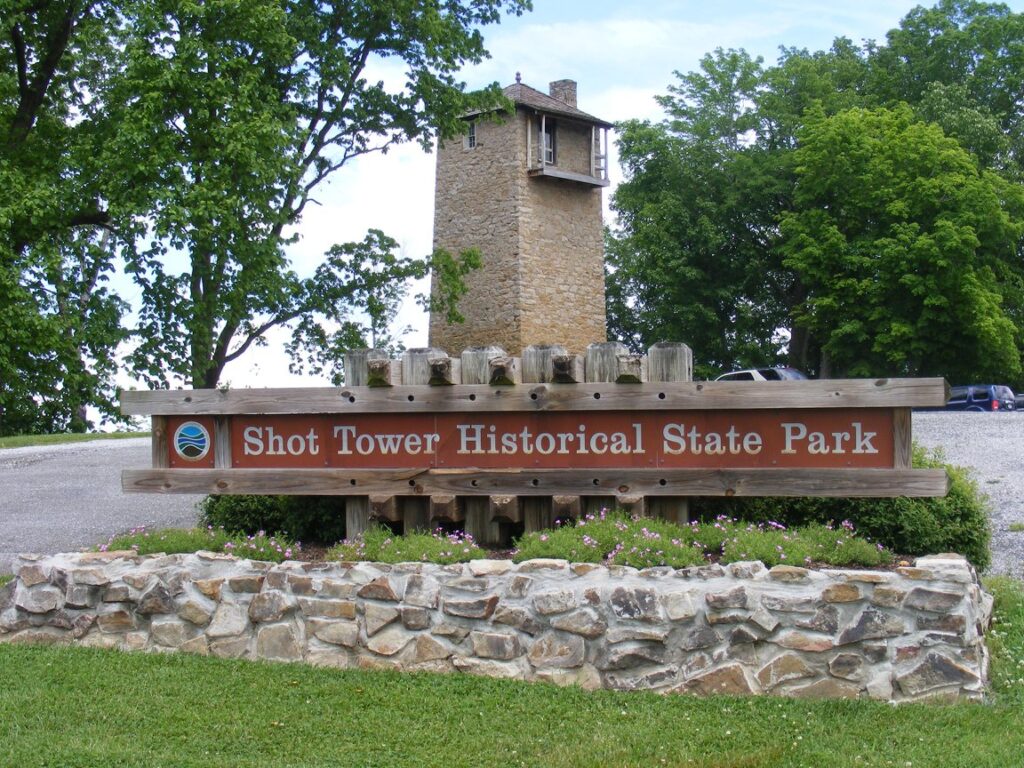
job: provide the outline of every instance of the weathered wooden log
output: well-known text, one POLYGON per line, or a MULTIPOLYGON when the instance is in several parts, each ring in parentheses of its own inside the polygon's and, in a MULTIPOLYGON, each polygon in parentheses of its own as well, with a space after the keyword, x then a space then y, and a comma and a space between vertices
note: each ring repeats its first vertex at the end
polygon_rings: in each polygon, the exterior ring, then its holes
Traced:
POLYGON ((584 369, 584 359, 578 355, 555 355, 551 357, 552 371, 552 381, 559 383, 579 383, 584 381, 585 374, 584 369))
POLYGON ((382 349, 357 349, 346 352, 343 356, 343 372, 346 386, 372 386, 371 381, 370 365, 371 361, 377 363, 375 375, 382 383, 377 385, 386 386, 393 386, 401 383, 392 380, 389 352, 382 349), (387 362, 388 366, 380 366, 380 362, 387 362))
POLYGON ((461 362, 459 359, 454 359, 446 355, 440 355, 429 358, 428 362, 430 373, 428 383, 433 386, 446 386, 461 383, 461 378, 460 374, 461 362))
POLYGON ((367 386, 376 388, 398 386, 402 384, 401 367, 397 362, 389 359, 372 359, 367 362, 367 386))
POLYGON ((400 522, 402 517, 399 511, 396 497, 392 495, 372 495, 368 497, 369 511, 369 517, 375 519, 382 519, 391 522, 400 522))
POLYGON ((460 500, 464 509, 465 519, 464 528, 466 533, 482 546, 499 546, 505 544, 501 539, 501 526, 492 519, 491 500, 486 497, 462 497, 460 500))
POLYGON ((615 502, 615 507, 630 516, 647 517, 647 503, 653 500, 653 496, 649 499, 641 494, 621 494, 616 497, 615 502))
POLYGON ((489 375, 488 383, 493 386, 509 386, 522 383, 521 362, 519 358, 507 356, 500 356, 492 358, 488 361, 489 375))
POLYGON ((522 516, 518 497, 513 495, 492 495, 488 497, 489 503, 489 513, 491 520, 503 520, 514 523, 522 522, 522 516))
MULTIPOLYGON (((686 344, 679 342, 658 342, 648 349, 648 377, 650 382, 692 382, 692 351, 686 344)), ((681 524, 688 522, 689 516, 689 500, 685 497, 659 497, 650 499, 646 507, 650 515, 681 524)))
POLYGON ((355 496, 344 499, 345 508, 346 538, 351 539, 363 533, 369 527, 370 511, 370 505, 369 498, 365 496, 355 496))
POLYGON ((553 359, 557 356, 568 356, 568 350, 562 345, 553 344, 549 345, 530 345, 523 350, 521 361, 523 383, 548 383, 554 381, 553 359))
POLYGON ((602 342, 589 345, 585 355, 586 382, 642 383, 646 376, 645 364, 647 360, 642 356, 630 353, 624 344, 617 342, 602 342))
POLYGON ((554 517, 552 511, 552 502, 551 497, 534 496, 520 497, 524 527, 524 532, 528 533, 552 528, 554 524, 554 517))
POLYGON ((648 382, 683 382, 692 381, 692 352, 688 345, 680 342, 657 342, 648 349, 648 382))
POLYGON ((496 383, 491 381, 491 360, 507 357, 504 350, 497 346, 486 346, 484 347, 472 347, 463 351, 460 357, 461 365, 461 379, 463 384, 474 384, 478 385, 496 383))
POLYGON ((576 495, 556 495, 552 497, 552 515, 554 519, 565 521, 566 520, 577 520, 581 516, 583 508, 581 496, 576 495))
MULTIPOLYGON (((451 360, 443 350, 431 347, 406 350, 402 358, 402 370, 403 382, 407 385, 429 385, 434 372, 435 362, 440 368, 442 360, 451 360)), ((403 532, 407 534, 416 531, 424 532, 431 530, 431 507, 429 497, 413 496, 402 496, 399 505, 403 522, 403 532)))
POLYGON ((446 520, 454 523, 461 522, 463 518, 456 495, 432 495, 429 500, 430 514, 430 520, 446 520))

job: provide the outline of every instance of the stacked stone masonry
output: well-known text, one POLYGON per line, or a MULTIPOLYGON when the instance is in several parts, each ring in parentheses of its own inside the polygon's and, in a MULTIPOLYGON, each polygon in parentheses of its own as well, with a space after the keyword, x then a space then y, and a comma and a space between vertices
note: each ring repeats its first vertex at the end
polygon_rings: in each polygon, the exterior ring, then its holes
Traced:
POLYGON ((79 645, 129 650, 180 651, 220 657, 294 661, 340 668, 377 668, 474 674, 585 687, 698 694, 764 694, 812 698, 864 698, 893 701, 980 699, 985 691, 988 658, 983 634, 991 616, 991 602, 970 565, 959 555, 935 555, 893 571, 817 570, 746 562, 684 569, 609 567, 552 560, 482 560, 460 565, 286 562, 276 565, 209 553, 138 557, 126 552, 23 557, 16 565, 17 578, 0 589, 0 642, 79 645))

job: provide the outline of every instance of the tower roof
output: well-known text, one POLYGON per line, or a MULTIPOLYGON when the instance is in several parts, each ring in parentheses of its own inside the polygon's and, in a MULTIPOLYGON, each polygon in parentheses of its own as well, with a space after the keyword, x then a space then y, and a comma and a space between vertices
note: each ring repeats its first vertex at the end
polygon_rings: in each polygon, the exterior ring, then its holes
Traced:
POLYGON ((612 128, 613 124, 589 114, 559 99, 546 94, 518 81, 517 77, 517 82, 504 88, 503 93, 517 105, 535 109, 539 111, 566 117, 607 128, 612 128))

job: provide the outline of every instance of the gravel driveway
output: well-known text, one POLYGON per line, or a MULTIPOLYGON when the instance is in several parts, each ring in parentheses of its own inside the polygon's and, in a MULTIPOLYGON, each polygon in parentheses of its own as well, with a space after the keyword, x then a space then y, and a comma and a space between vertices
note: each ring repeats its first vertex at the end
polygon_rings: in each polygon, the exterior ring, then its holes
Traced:
POLYGON ((150 439, 146 437, 0 450, 0 573, 9 573, 13 555, 24 552, 50 553, 79 550, 104 542, 111 534, 125 531, 133 526, 162 527, 191 526, 196 524, 199 515, 194 505, 203 497, 194 495, 126 494, 121 491, 120 473, 123 468, 149 468, 151 459, 150 439))
MULTIPOLYGON (((50 553, 79 550, 106 540, 108 536, 134 526, 163 527, 194 525, 199 517, 195 507, 201 495, 123 494, 120 485, 120 471, 125 468, 144 468, 150 466, 150 438, 141 438, 0 450, 0 573, 9 572, 13 556, 20 552, 50 553)), ((1009 531, 1011 523, 1024 523, 1024 411, 1017 413, 969 413, 925 412, 913 414, 914 440, 929 448, 941 447, 950 463, 972 468, 982 490, 992 502, 993 560, 990 572, 1024 577, 1024 532, 1009 531)))

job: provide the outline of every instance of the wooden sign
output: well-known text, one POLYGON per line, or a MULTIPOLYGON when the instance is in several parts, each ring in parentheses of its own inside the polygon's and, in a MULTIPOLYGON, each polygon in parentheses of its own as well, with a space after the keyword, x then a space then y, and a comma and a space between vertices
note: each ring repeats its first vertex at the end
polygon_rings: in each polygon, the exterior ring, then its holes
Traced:
POLYGON ((153 414, 154 468, 123 473, 126 491, 222 493, 536 495, 556 494, 910 496, 944 495, 948 482, 944 471, 910 469, 910 407, 944 404, 946 385, 941 379, 761 382, 683 382, 627 384, 532 384, 503 387, 482 385, 364 387, 282 390, 122 392, 122 410, 127 414, 153 414))

